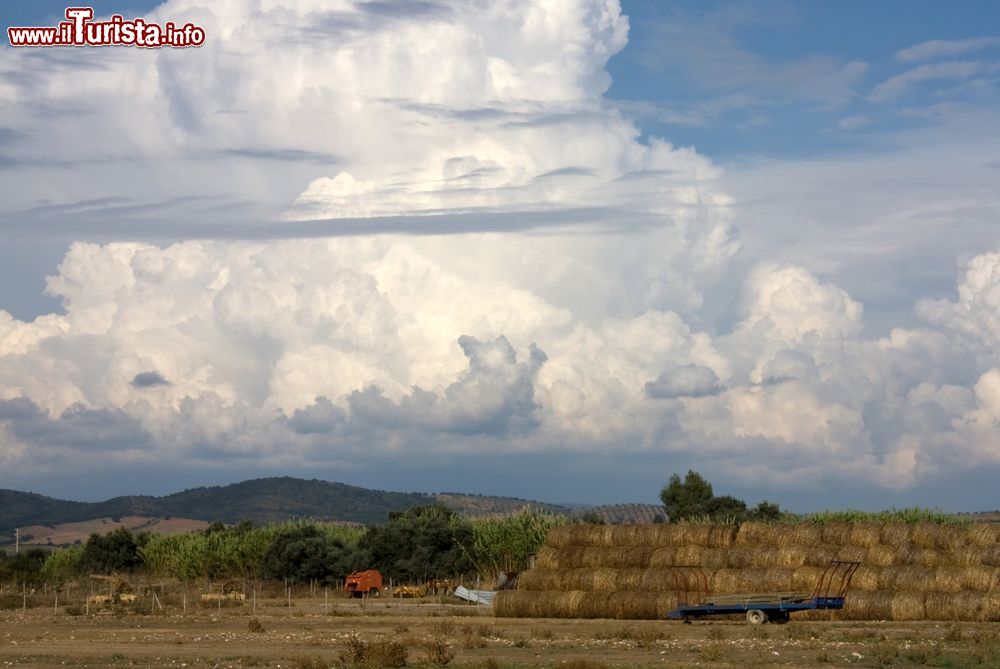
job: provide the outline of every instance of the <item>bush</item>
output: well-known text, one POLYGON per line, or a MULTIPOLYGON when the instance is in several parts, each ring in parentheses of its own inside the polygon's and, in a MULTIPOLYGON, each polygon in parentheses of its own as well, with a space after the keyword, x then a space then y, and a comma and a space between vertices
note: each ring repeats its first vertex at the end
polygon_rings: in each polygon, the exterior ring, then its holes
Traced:
POLYGON ((341 666, 362 669, 376 669, 405 667, 408 659, 408 650, 405 643, 395 640, 379 640, 368 642, 353 634, 348 640, 345 649, 339 654, 338 661, 341 666))

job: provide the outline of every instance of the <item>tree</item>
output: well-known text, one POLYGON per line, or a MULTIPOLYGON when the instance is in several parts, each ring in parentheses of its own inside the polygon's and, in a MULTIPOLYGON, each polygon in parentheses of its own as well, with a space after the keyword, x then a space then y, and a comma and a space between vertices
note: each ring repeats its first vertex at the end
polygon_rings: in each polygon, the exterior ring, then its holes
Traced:
POLYGON ((683 482, 678 474, 673 474, 669 480, 668 484, 662 489, 660 497, 666 509, 669 522, 676 522, 684 518, 708 515, 707 505, 713 497, 713 490, 711 484, 695 471, 689 469, 683 482))
POLYGON ((272 578, 286 578, 293 582, 308 582, 314 580, 324 583, 332 583, 353 569, 354 554, 341 539, 327 534, 314 524, 303 524, 284 528, 278 532, 270 546, 264 555, 262 568, 265 576, 272 578))
POLYGON ((728 495, 714 496, 711 484, 695 471, 689 470, 683 482, 676 473, 671 476, 668 483, 661 491, 661 499, 666 509, 670 523, 692 518, 703 518, 715 520, 733 520, 740 522, 747 520, 771 521, 780 519, 782 512, 777 504, 765 501, 760 502, 754 509, 750 510, 744 501, 728 495))
POLYGON ((470 572, 474 568, 463 546, 472 545, 474 539, 471 525, 446 507, 436 505, 411 508, 403 512, 390 513, 388 522, 381 526, 370 527, 358 543, 365 564, 380 570, 384 576, 401 581, 414 581, 451 576, 470 572))
POLYGON ((102 574, 110 574, 114 572, 129 572, 141 565, 142 559, 139 553, 139 548, 148 539, 148 535, 141 535, 136 536, 123 527, 102 536, 96 533, 91 534, 83 550, 81 565, 85 571, 102 574))

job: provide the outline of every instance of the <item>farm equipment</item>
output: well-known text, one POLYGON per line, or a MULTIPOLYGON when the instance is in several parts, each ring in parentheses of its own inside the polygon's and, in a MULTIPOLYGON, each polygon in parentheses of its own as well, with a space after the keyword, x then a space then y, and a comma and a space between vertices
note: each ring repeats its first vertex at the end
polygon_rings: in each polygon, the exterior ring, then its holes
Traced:
POLYGON ((371 570, 357 571, 352 573, 347 576, 344 587, 344 591, 353 597, 379 597, 383 583, 381 574, 377 570, 369 569, 371 570))
POLYGON ((707 578, 701 568, 692 566, 678 566, 670 567, 678 587, 678 607, 666 614, 666 619, 679 620, 689 623, 691 619, 709 615, 721 615, 744 614, 749 624, 757 625, 769 622, 780 624, 788 622, 791 613, 799 611, 843 608, 847 589, 861 562, 833 560, 824 570, 812 592, 780 592, 716 595, 707 594, 707 578), (692 593, 698 602, 688 603, 692 593))
POLYGON ((403 598, 423 598, 427 593, 427 587, 423 585, 398 585, 392 591, 392 597, 403 598))

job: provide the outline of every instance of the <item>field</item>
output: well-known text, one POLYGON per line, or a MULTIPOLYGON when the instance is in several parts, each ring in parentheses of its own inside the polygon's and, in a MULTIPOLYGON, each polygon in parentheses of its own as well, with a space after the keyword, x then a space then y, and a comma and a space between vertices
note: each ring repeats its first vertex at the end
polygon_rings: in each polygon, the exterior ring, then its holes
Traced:
POLYGON ((33 525, 21 528, 21 544, 28 547, 49 545, 64 546, 87 541, 91 533, 105 534, 121 527, 133 532, 145 531, 157 534, 174 534, 206 529, 210 525, 206 521, 183 518, 161 518, 141 516, 124 516, 117 520, 110 518, 97 518, 92 520, 58 524, 50 526, 33 525))
POLYGON ((752 627, 739 620, 704 621, 688 625, 677 622, 557 619, 495 618, 488 609, 429 600, 375 600, 364 603, 319 595, 288 600, 277 598, 224 608, 180 607, 165 600, 165 612, 149 613, 156 604, 144 597, 126 609, 86 615, 76 607, 54 609, 54 605, 0 611, 0 661, 3 667, 45 668, 64 667, 273 667, 310 669, 337 666, 364 642, 391 641, 402 647, 410 666, 493 667, 562 667, 566 669, 603 669, 611 667, 800 667, 1000 667, 1000 623, 980 623, 791 621, 788 625, 752 627))

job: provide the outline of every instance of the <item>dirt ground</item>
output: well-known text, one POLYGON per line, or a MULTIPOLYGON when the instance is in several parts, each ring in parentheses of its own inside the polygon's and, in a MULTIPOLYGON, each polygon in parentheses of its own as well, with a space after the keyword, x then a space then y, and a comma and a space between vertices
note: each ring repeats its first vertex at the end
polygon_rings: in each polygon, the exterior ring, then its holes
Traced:
POLYGON ((355 637, 369 645, 385 639, 404 646, 408 666, 497 667, 549 667, 567 669, 603 669, 611 667, 823 667, 1000 667, 1000 624, 797 621, 784 625, 750 626, 740 619, 694 622, 537 619, 500 619, 492 617, 490 609, 428 601, 356 601, 318 598, 297 601, 290 607, 282 600, 261 601, 219 609, 188 606, 186 611, 149 612, 150 604, 141 600, 124 610, 83 613, 54 607, 0 611, 0 668, 109 667, 272 667, 310 669, 343 665, 355 637))

